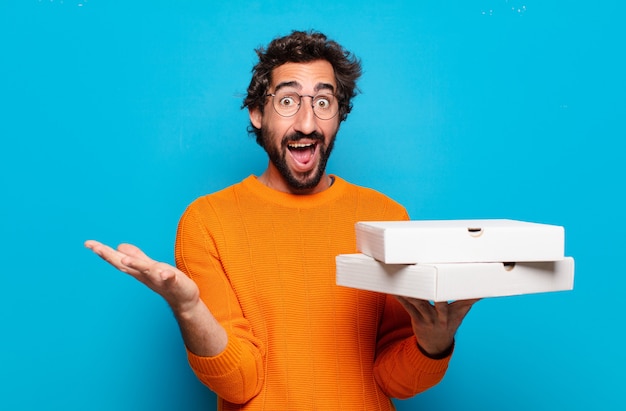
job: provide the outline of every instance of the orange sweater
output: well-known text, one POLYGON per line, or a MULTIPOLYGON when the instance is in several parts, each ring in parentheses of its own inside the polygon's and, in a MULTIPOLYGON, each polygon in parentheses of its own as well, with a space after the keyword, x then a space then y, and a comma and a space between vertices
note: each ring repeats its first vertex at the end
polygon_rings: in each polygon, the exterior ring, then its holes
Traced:
POLYGON ((449 359, 432 360, 419 353, 407 313, 391 296, 337 286, 335 282, 335 255, 356 252, 354 222, 366 220, 396 220, 408 218, 405 209, 380 193, 350 184, 337 177, 330 188, 316 195, 299 196, 278 192, 260 184, 253 175, 238 184, 194 201, 183 214, 178 228, 175 255, 177 266, 198 283, 203 300, 228 333, 227 349, 216 357, 199 357, 188 351, 190 365, 200 380, 219 395, 219 410, 392 410, 390 397, 407 398, 438 383, 446 371, 449 359))

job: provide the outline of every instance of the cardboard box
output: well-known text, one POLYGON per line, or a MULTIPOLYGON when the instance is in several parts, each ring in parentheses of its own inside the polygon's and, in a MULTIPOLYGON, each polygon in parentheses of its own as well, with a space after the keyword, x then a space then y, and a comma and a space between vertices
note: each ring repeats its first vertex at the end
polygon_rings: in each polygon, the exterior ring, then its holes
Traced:
POLYGON ((430 220, 359 222, 355 225, 358 251, 390 264, 441 263, 484 262, 556 261, 564 258, 564 228, 560 226, 526 222, 514 220, 494 219, 490 220, 430 220))
POLYGON ((497 263, 454 263, 432 264, 386 264, 363 254, 344 254, 336 257, 336 281, 338 285, 390 294, 399 295, 434 301, 447 301, 467 299, 517 295, 535 293, 572 290, 574 278, 574 259, 566 256, 562 260, 549 262, 497 263))

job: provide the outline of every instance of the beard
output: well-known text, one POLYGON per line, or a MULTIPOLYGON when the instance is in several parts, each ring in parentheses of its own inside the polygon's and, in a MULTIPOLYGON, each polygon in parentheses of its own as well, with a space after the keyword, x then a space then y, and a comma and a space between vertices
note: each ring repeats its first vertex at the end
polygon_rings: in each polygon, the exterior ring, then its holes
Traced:
POLYGON ((321 179, 324 174, 326 166, 334 145, 336 134, 332 136, 328 145, 325 145, 324 138, 320 133, 315 132, 307 135, 300 133, 295 133, 285 136, 278 147, 272 144, 273 139, 270 133, 266 129, 262 129, 262 146, 265 150, 270 160, 290 187, 296 191, 308 190, 314 188, 320 183, 321 179), (289 167, 286 159, 288 148, 288 143, 295 142, 305 138, 316 141, 317 146, 316 150, 319 150, 319 162, 315 168, 305 173, 294 173, 289 167))

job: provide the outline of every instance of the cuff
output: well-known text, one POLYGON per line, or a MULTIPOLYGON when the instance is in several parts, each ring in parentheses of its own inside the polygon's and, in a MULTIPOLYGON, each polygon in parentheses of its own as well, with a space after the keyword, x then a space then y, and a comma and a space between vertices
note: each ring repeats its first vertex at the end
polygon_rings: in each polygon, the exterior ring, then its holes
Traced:
POLYGON ((447 358, 451 356, 454 350, 455 343, 454 339, 452 343, 446 350, 445 350, 439 353, 433 354, 431 354, 426 351, 420 346, 419 342, 417 342, 417 346, 419 350, 422 354, 428 358, 435 360, 439 360, 447 358))

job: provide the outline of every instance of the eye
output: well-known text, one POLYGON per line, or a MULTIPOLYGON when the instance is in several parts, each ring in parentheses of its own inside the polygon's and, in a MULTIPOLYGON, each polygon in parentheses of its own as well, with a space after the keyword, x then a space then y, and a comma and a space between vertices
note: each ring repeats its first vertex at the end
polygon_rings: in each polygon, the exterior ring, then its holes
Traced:
POLYGON ((279 104, 281 107, 288 108, 298 104, 296 98, 292 95, 283 95, 279 100, 279 104))
POLYGON ((329 109, 332 103, 332 96, 317 96, 314 101, 314 103, 315 107, 324 110, 329 109))

